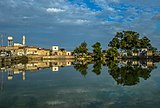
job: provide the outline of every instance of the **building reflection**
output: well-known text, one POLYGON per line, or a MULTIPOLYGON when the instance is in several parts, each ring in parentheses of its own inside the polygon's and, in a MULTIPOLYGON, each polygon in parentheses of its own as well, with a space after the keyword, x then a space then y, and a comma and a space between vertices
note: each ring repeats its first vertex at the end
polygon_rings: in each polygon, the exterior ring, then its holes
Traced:
POLYGON ((26 72, 37 72, 35 71, 39 72, 36 70, 40 70, 46 68, 50 68, 53 72, 57 72, 58 71, 60 67, 69 66, 71 66, 73 62, 73 60, 51 60, 47 61, 47 60, 45 61, 29 61, 29 62, 24 64, 20 63, 16 64, 1 64, 0 69, 1 72, 8 72, 8 80, 12 80, 14 76, 14 75, 21 74, 22 76, 22 80, 25 80, 26 78, 26 72))
POLYGON ((100 75, 102 70, 102 65, 108 67, 108 72, 117 83, 119 85, 128 86, 135 85, 139 83, 141 78, 145 80, 146 80, 151 76, 151 72, 156 68, 156 66, 153 60, 141 60, 139 61, 135 60, 111 61, 113 60, 105 61, 95 61, 87 62, 85 61, 77 62, 73 60, 46 60, 44 61, 29 61, 29 62, 24 64, 20 63, 16 64, 1 64, 0 66, 0 70, 2 73, 7 72, 8 74, 8 80, 13 80, 15 75, 22 75, 22 80, 26 80, 26 72, 37 72, 42 69, 49 68, 54 72, 58 72, 59 70, 59 68, 73 65, 74 69, 82 74, 81 75, 85 76, 87 75, 89 70, 88 65, 92 66, 92 70, 91 71, 97 75, 100 75))

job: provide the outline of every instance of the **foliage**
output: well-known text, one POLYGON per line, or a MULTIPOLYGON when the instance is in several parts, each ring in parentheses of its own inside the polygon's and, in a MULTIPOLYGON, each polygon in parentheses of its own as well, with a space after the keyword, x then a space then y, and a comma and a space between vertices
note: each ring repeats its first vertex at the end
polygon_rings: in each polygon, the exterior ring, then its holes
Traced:
POLYGON ((101 45, 99 42, 97 42, 93 45, 92 46, 93 48, 94 60, 101 60, 102 56, 103 56, 101 50, 102 50, 101 45))
POLYGON ((82 42, 80 46, 75 48, 73 52, 74 52, 74 54, 82 55, 83 56, 88 54, 87 42, 86 44, 86 42, 82 42))
POLYGON ((118 65, 118 62, 117 61, 113 61, 109 60, 108 62, 107 60, 107 65, 109 69, 108 71, 110 75, 114 78, 118 85, 119 84, 126 86, 125 85, 129 86, 134 85, 135 85, 140 82, 140 78, 144 78, 142 79, 147 80, 150 76, 151 71, 156 68, 156 66, 152 66, 147 68, 142 68, 141 65, 134 65, 133 67, 132 63, 129 63, 125 65, 118 65))
POLYGON ((64 48, 60 48, 60 52, 61 50, 62 52, 66 50, 64 48))
POLYGON ((110 58, 114 58, 113 59, 119 56, 118 49, 115 47, 111 48, 109 48, 106 53, 107 55, 106 56, 110 58))
POLYGON ((96 75, 100 75, 101 73, 101 68, 102 70, 101 66, 102 62, 100 61, 96 61, 93 66, 93 68, 92 72, 96 73, 96 75))
POLYGON ((78 71, 83 75, 86 76, 87 75, 88 63, 84 64, 82 64, 78 63, 80 64, 76 64, 75 63, 74 68, 78 71))
POLYGON ((149 39, 145 36, 144 37, 140 39, 139 33, 132 31, 123 31, 121 32, 117 32, 115 37, 109 42, 108 46, 111 47, 116 47, 118 49, 122 50, 129 51, 142 48, 146 48, 151 50, 156 51, 156 47, 155 49, 151 44, 149 39))

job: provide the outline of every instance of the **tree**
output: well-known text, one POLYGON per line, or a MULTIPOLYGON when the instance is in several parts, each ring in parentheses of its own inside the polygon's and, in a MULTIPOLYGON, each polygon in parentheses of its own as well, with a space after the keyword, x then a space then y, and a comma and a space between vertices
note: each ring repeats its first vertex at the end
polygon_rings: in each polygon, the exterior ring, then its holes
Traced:
POLYGON ((73 54, 76 54, 84 56, 88 54, 87 42, 86 44, 86 42, 82 42, 80 46, 75 48, 73 52, 75 53, 73 54))
POLYGON ((144 37, 140 39, 139 37, 139 33, 132 31, 124 31, 120 32, 117 32, 115 36, 112 40, 112 41, 109 42, 108 46, 114 48, 112 47, 116 47, 116 48, 121 50, 122 52, 123 50, 129 53, 132 53, 130 52, 135 51, 142 48, 146 48, 153 51, 154 53, 156 50, 156 48, 151 45, 153 44, 151 44, 149 39, 145 36, 144 37))
POLYGON ((141 40, 140 38, 141 47, 144 48, 149 48, 150 45, 151 47, 150 41, 145 35, 141 40))
POLYGON ((60 52, 61 50, 62 52, 66 50, 64 48, 60 48, 60 52))
POLYGON ((113 41, 110 41, 108 46, 110 47, 114 47, 119 48, 120 47, 120 43, 118 38, 116 37, 111 40, 113 41))
POLYGON ((108 55, 106 56, 112 59, 117 58, 119 55, 118 49, 115 47, 111 48, 109 48, 106 53, 108 55))
POLYGON ((84 42, 82 42, 80 46, 82 54, 87 54, 88 52, 87 44, 84 40, 84 42))
POLYGON ((101 60, 101 59, 103 55, 101 51, 102 50, 101 45, 99 42, 97 42, 93 45, 92 46, 93 48, 94 60, 101 60))

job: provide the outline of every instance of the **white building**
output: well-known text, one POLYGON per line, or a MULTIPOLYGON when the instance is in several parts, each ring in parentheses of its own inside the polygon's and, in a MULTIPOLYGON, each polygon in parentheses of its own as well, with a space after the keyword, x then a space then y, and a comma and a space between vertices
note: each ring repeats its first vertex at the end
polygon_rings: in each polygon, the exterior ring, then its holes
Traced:
POLYGON ((59 49, 59 47, 57 46, 52 46, 52 51, 58 51, 59 49))

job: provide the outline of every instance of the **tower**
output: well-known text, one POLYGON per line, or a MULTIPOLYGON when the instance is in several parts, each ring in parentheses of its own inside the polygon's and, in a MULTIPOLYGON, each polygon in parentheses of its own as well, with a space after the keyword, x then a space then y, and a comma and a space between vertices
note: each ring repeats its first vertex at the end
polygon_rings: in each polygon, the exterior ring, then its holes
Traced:
POLYGON ((24 34, 22 41, 22 45, 25 46, 26 42, 26 39, 24 34))
POLYGON ((8 36, 8 46, 13 46, 13 37, 12 36, 8 36))

